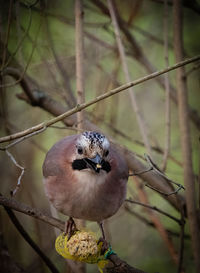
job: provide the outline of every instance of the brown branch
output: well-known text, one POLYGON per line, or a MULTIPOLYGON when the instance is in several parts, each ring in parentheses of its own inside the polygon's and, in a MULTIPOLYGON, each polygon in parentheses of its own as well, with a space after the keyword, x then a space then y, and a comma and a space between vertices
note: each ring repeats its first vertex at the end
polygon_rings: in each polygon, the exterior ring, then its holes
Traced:
POLYGON ((8 20, 8 22, 7 27, 5 40, 3 50, 2 57, 2 61, 1 68, 0 70, 2 71, 5 65, 7 54, 7 50, 9 37, 11 22, 12 11, 13 3, 15 1, 11 0, 9 2, 8 20))
MULTIPOLYGON (((52 115, 57 116, 68 110, 64 107, 59 103, 46 94, 40 91, 34 92, 32 91, 34 95, 34 105, 38 105, 38 106, 52 114, 52 115)), ((144 173, 138 176, 142 179, 148 182, 148 184, 157 189, 163 192, 169 192, 169 187, 166 183, 166 179, 162 178, 158 173, 152 172, 144 173)), ((130 170, 137 173, 141 171, 141 170, 145 170, 146 166, 139 161, 135 154, 124 147, 117 145, 119 149, 119 146, 127 161, 130 170)), ((182 196, 177 195, 176 197, 172 196, 164 196, 170 203, 172 205, 178 210, 180 209, 179 202, 185 202, 182 196)), ((62 120, 68 126, 72 126, 76 124, 76 120, 75 116, 71 116, 62 120)), ((86 124, 85 128, 88 130, 100 130, 98 127, 86 120, 86 124)), ((30 99, 28 101, 23 97, 27 102, 31 103, 30 99)), ((25 88, 23 92, 28 92, 25 88)), ((30 86, 29 91, 31 92, 30 86)), ((19 97, 22 98, 22 95, 19 97)), ((28 86, 28 81, 27 84, 28 86)))
MULTIPOLYGON (((109 8, 109 10, 113 25, 116 39, 120 56, 121 61, 125 78, 126 82, 130 82, 132 80, 131 79, 127 63, 126 58, 125 52, 121 37, 120 36, 120 32, 118 23, 116 15, 116 6, 115 8, 112 0, 107 0, 109 8)), ((128 91, 132 107, 135 113, 138 125, 142 139, 149 154, 151 154, 151 147, 148 138, 147 129, 145 125, 145 123, 140 111, 133 88, 130 88, 128 91)))
POLYGON ((111 90, 93 99, 88 102, 78 105, 72 109, 54 118, 25 130, 9 136, 7 136, 0 138, 0 143, 10 141, 12 140, 23 136, 39 130, 45 127, 45 126, 48 127, 53 124, 64 119, 65 118, 70 116, 96 103, 113 95, 128 89, 129 88, 137 85, 166 73, 184 65, 194 62, 200 59, 200 55, 194 57, 178 63, 172 66, 159 71, 155 72, 144 77, 138 79, 129 83, 127 83, 121 86, 111 90))
MULTIPOLYGON (((167 232, 159 218, 158 215, 157 216, 153 210, 151 210, 147 209, 146 211, 148 214, 153 223, 154 223, 155 227, 159 234, 166 246, 173 261, 177 266, 178 262, 178 256, 173 244, 173 242, 169 236, 168 236, 167 232)), ((138 196, 140 201, 146 205, 149 205, 149 201, 146 193, 144 189, 139 183, 138 179, 137 178, 133 181, 136 182, 136 186, 138 190, 138 196)))
MULTIPOLYGON (((147 58, 145 54, 143 53, 142 49, 139 45, 136 40, 131 33, 123 19, 120 16, 118 12, 117 16, 119 25, 121 30, 124 34, 132 50, 132 55, 145 69, 148 73, 152 73, 157 70, 156 69, 150 62, 147 58)), ((197 111, 190 108, 189 114, 191 119, 198 129, 199 127, 200 129, 200 118, 198 115, 197 111)), ((93 0, 93 2, 105 15, 109 16, 109 12, 103 1, 97 0, 93 0)), ((170 86, 170 96, 174 103, 177 104, 177 102, 176 89, 172 86, 170 86)), ((164 89, 164 77, 160 77, 155 79, 162 88, 164 89)))
POLYGON ((140 205, 144 207, 149 208, 149 209, 157 211, 157 212, 162 214, 173 220, 179 224, 180 226, 181 224, 181 220, 180 220, 177 218, 164 211, 160 209, 155 206, 148 205, 134 200, 128 199, 126 199, 125 202, 131 203, 133 204, 140 205))
MULTIPOLYGON (((171 130, 170 125, 170 90, 169 75, 167 72, 164 76, 165 84, 165 147, 163 156, 162 169, 163 173, 166 169, 167 165, 167 160, 169 156, 170 150, 170 134, 171 130)), ((164 0, 164 45, 164 49, 165 65, 168 66, 169 66, 169 59, 168 55, 169 55, 168 36, 168 28, 169 16, 168 9, 167 0, 164 0)))
MULTIPOLYGON (((130 208, 128 205, 128 204, 125 203, 124 207, 125 211, 127 211, 130 215, 134 216, 143 223, 147 225, 148 226, 155 228, 154 222, 150 221, 143 216, 138 213, 130 208)), ((169 236, 180 237, 180 233, 178 232, 172 231, 174 230, 168 229, 166 227, 166 230, 169 235, 169 236)), ((190 235, 186 234, 184 234, 184 239, 190 240, 190 235)))
POLYGON ((56 53, 52 37, 51 36, 50 28, 48 19, 47 17, 43 17, 45 18, 45 24, 47 33, 47 37, 50 45, 51 50, 57 66, 64 81, 65 90, 67 90, 67 96, 68 94, 67 98, 65 93, 64 96, 64 97, 70 107, 71 108, 75 106, 76 102, 76 100, 73 93, 70 83, 70 79, 68 74, 65 68, 64 68, 62 63, 56 53))
POLYGON ((52 226, 56 227, 62 231, 64 231, 64 226, 65 226, 64 222, 58 219, 51 217, 47 214, 42 212, 27 205, 17 201, 16 200, 12 198, 8 198, 0 195, 0 204, 3 206, 8 207, 14 210, 25 214, 40 220, 52 226))
MULTIPOLYGON (((181 146, 183 162, 184 181, 186 192, 187 211, 191 236, 194 259, 195 260, 196 272, 199 273, 200 271, 200 237, 198 220, 197 215, 197 209, 195 199, 196 195, 195 182, 192 163, 192 152, 190 134, 190 127, 188 115, 189 111, 187 92, 187 88, 185 71, 183 67, 176 70, 176 79, 178 95, 178 108, 179 122, 181 141, 181 146)), ((175 56, 177 63, 183 59, 183 35, 182 8, 182 4, 180 0, 174 0, 173 13, 174 42, 174 50, 175 56)))
MULTIPOLYGON (((84 85, 84 68, 83 64, 84 54, 84 43, 83 38, 84 40, 83 33, 83 15, 84 17, 83 5, 82 0, 76 0, 75 3, 75 25, 76 51, 76 84, 77 100, 77 104, 80 105, 85 102, 84 85)), ((84 128, 84 113, 83 111, 79 111, 78 113, 77 111, 77 117, 78 129, 80 129, 84 128)))
MULTIPOLYGON (((158 167, 156 165, 151 159, 148 155, 145 155, 145 159, 146 159, 150 167, 150 170, 154 170, 156 172, 161 176, 166 179, 167 182, 173 184, 177 186, 177 189, 169 193, 167 193, 163 192, 163 193, 159 191, 160 193, 165 195, 168 196, 172 195, 173 194, 177 194, 181 189, 185 189, 184 186, 178 183, 173 181, 167 177, 164 173, 160 171, 158 167)), ((174 189, 173 187, 170 188, 174 189)), ((155 187, 154 190, 156 190, 155 187)), ((146 186, 148 186, 147 184, 146 186)))
MULTIPOLYGON (((49 215, 45 214, 38 210, 19 202, 13 199, 7 198, 3 196, 0 196, 0 205, 1 205, 28 215, 44 222, 58 228, 62 231, 64 231, 65 225, 62 221, 55 218, 49 216, 49 215)), ((112 255, 108 258, 111 262, 105 270, 110 273, 111 272, 115 272, 115 273, 119 272, 124 273, 130 272, 131 273, 145 273, 144 271, 134 268, 129 265, 125 262, 120 259, 117 255, 112 255)))
POLYGON ((60 273, 51 261, 43 252, 38 246, 31 238, 29 235, 20 223, 19 221, 13 212, 10 208, 5 206, 6 207, 4 207, 10 219, 16 228, 22 236, 24 239, 33 249, 40 257, 41 258, 52 273, 60 273))
MULTIPOLYGON (((29 9, 29 13, 30 13, 29 17, 29 21, 23 35, 20 39, 20 40, 17 45, 16 48, 12 54, 11 53, 4 67, 4 69, 10 64, 14 57, 20 49, 22 46, 22 44, 24 40, 28 35, 28 33, 30 29, 32 21, 32 13, 31 9, 29 9)), ((20 15, 16 14, 16 19, 18 35, 20 34, 19 32, 20 28, 19 21, 19 16, 20 15)), ((16 2, 16 7, 18 11, 19 8, 19 2, 16 2)), ((20 51, 20 59, 22 59, 21 56, 22 58, 21 53, 20 51)))
MULTIPOLYGON (((15 85, 21 82, 22 78, 23 79, 26 72, 31 61, 35 48, 36 48, 37 40, 39 36, 40 29, 42 24, 42 18, 39 23, 39 26, 36 32, 35 39, 34 39, 32 47, 31 52, 28 58, 27 63, 19 77, 15 82, 10 84, 6 84, 0 85, 0 87, 10 87, 15 85)), ((1 71, 4 76, 4 67, 1 71)))
POLYGON ((183 272, 183 260, 184 256, 183 258, 184 252, 184 244, 185 230, 184 232, 185 224, 185 220, 183 206, 181 209, 181 220, 182 224, 180 226, 180 238, 179 255, 179 260, 178 264, 177 273, 179 273, 183 272))
MULTIPOLYGON (((66 111, 66 108, 64 107, 59 103, 53 100, 51 97, 40 91, 40 92, 36 91, 38 92, 33 92, 35 97, 35 105, 37 105, 55 116, 57 116, 61 114, 66 111)), ((169 192, 169 187, 166 183, 166 179, 162 178, 158 173, 152 172, 148 172, 150 173, 144 173, 140 175, 140 178, 148 182, 148 185, 150 185, 163 192, 169 192)), ((126 148, 118 145, 117 145, 119 149, 119 146, 126 159, 130 170, 134 171, 135 172, 140 172, 140 171, 145 169, 146 167, 145 165, 140 162, 134 153, 130 151, 126 148)), ((172 205, 178 210, 180 209, 179 202, 183 203, 185 202, 183 197, 178 195, 176 197, 172 196, 165 196, 165 197, 170 203, 172 205)), ((76 120, 75 116, 72 116, 67 118, 63 119, 63 121, 67 126, 71 126, 75 124, 76 124, 76 120)), ((88 121, 87 121, 85 126, 87 130, 101 130, 98 128, 93 124, 88 121)), ((26 88, 23 92, 27 92, 26 88)), ((29 91, 31 92, 31 90, 29 87, 29 91)), ((30 103, 32 102, 28 101, 26 101, 30 103)), ((28 81, 27 84, 28 86, 28 81)))
MULTIPOLYGON (((111 123, 107 122, 100 117, 98 117, 97 121, 99 121, 103 122, 105 126, 111 130, 114 134, 116 134, 125 139, 131 143, 133 143, 133 142, 137 145, 144 147, 144 143, 142 141, 134 139, 133 138, 129 136, 121 130, 117 128, 111 123)), ((152 144, 151 149, 159 154, 163 155, 164 153, 164 152, 162 148, 158 146, 153 145, 152 144)), ((169 154, 168 158, 174 162, 176 164, 181 167, 182 167, 182 163, 174 157, 173 156, 169 154)), ((90 113, 90 117, 93 116, 93 113, 90 113)))
POLYGON ((23 273, 28 272, 23 269, 22 269, 20 265, 14 261, 14 260, 11 256, 8 250, 8 248, 5 243, 4 240, 2 233, 0 231, 0 269, 2 273, 6 272, 7 273, 23 273))

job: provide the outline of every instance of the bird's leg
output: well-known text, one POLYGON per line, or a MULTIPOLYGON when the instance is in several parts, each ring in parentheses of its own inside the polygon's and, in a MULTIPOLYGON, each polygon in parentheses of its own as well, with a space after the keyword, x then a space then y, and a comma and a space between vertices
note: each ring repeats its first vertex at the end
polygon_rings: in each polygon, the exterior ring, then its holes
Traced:
POLYGON ((68 241, 74 233, 76 230, 77 232, 77 228, 75 223, 72 217, 70 217, 65 223, 65 235, 69 236, 68 237, 68 241))
POLYGON ((104 253, 107 249, 108 249, 110 245, 106 240, 104 229, 103 224, 103 222, 98 222, 99 225, 102 233, 102 237, 99 238, 98 243, 102 242, 103 243, 102 246, 101 251, 103 255, 104 253))

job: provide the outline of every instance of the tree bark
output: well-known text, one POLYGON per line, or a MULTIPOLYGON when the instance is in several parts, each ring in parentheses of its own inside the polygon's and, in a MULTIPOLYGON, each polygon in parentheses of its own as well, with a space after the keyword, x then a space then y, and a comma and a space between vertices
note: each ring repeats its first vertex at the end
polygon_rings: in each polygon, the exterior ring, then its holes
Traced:
MULTIPOLYGON (((200 273, 200 242, 199 229, 197 215, 197 211, 195 199, 195 181, 193 172, 192 159, 192 154, 190 134, 189 121, 189 108, 188 104, 187 91, 186 76, 184 67, 180 67, 182 68, 177 69, 176 76, 177 89, 178 99, 178 106, 179 122, 181 137, 181 146, 183 162, 184 180, 186 191, 186 196, 187 212, 189 223, 190 230, 191 234, 192 244, 196 268, 196 272, 200 273)), ((181 0, 174 0, 173 13, 174 37, 174 49, 176 61, 181 61, 183 58, 183 48, 182 25, 182 6, 181 0)))

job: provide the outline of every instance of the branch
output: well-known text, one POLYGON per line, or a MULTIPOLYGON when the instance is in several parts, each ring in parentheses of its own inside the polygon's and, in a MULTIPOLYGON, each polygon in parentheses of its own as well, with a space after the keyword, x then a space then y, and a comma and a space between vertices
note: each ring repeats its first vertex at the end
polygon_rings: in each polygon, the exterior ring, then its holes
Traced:
MULTIPOLYGON (((147 58, 139 44, 137 42, 128 28, 127 25, 121 17, 119 13, 117 15, 119 25, 126 38, 129 43, 130 47, 131 47, 132 55, 145 69, 148 73, 152 73, 157 70, 147 58)), ((200 128, 200 118, 196 110, 190 108, 189 113, 190 118, 198 129, 200 128)), ((104 14, 108 16, 109 12, 103 1, 97 0, 93 0, 93 2, 104 14)), ((177 105, 177 98, 176 89, 172 86, 170 86, 170 96, 174 103, 177 105)), ((161 77, 160 78, 156 78, 156 80, 160 86, 164 89, 164 79, 165 78, 161 77)))
MULTIPOLYGON (((112 0, 108 0, 107 3, 108 1, 109 10, 113 25, 116 39, 120 56, 121 61, 125 78, 126 82, 130 82, 132 80, 131 79, 126 59, 125 51, 124 48, 120 34, 120 31, 117 19, 115 10, 114 5, 112 0)), ((146 148, 149 154, 151 155, 151 147, 148 138, 147 129, 145 125, 145 122, 141 114, 136 98, 133 88, 130 88, 128 91, 132 107, 135 113, 137 122, 140 132, 142 138, 146 148)))
MULTIPOLYGON (((154 162, 153 162, 149 156, 145 154, 145 158, 147 161, 150 167, 148 171, 153 170, 161 176, 169 183, 173 184, 177 186, 177 189, 169 193, 162 192, 158 191, 159 192, 164 195, 169 196, 173 194, 177 194, 181 189, 184 189, 185 190, 184 186, 178 183, 173 181, 166 176, 163 172, 161 172, 154 162)), ((158 190, 154 188, 153 189, 157 191, 158 190)), ((146 186, 148 186, 147 184, 146 186)))
MULTIPOLYGON (((83 37, 84 39, 83 28, 83 15, 84 17, 83 5, 82 0, 76 0, 75 3, 75 28, 76 48, 76 84, 77 100, 77 104, 81 104, 84 103, 85 99, 84 88, 84 68, 83 64, 84 56, 84 44, 83 37)), ((77 113, 77 117, 78 129, 80 130, 84 128, 84 113, 85 112, 81 111, 77 113)))
POLYGON ((144 207, 149 208, 149 209, 157 211, 157 212, 162 214, 173 220, 179 224, 180 225, 182 224, 181 220, 180 220, 177 218, 164 211, 160 209, 155 206, 148 205, 140 202, 129 199, 127 199, 124 201, 130 203, 140 205, 144 207))
POLYGON ((92 105, 113 95, 128 89, 129 88, 140 84, 168 72, 176 69, 180 67, 196 61, 200 60, 200 55, 194 57, 178 63, 172 66, 159 71, 153 73, 146 76, 130 82, 109 91, 93 99, 88 102, 78 105, 70 110, 54 118, 25 130, 12 135, 7 136, 0 138, 0 143, 10 141, 23 136, 27 135, 31 133, 39 130, 45 127, 48 127, 53 124, 64 119, 65 118, 70 116, 92 105))
MULTIPOLYGON (((161 238, 165 244, 173 261, 177 266, 178 263, 178 258, 173 242, 169 236, 158 215, 152 210, 147 209, 146 211, 148 214, 155 227, 161 238)), ((146 205, 149 205, 149 202, 148 197, 142 185, 142 188, 139 182, 139 179, 135 178, 134 181, 136 184, 136 189, 137 187, 139 201, 146 205)))
MULTIPOLYGON (((167 160, 169 156, 170 152, 170 134, 171 130, 170 117, 170 109, 171 111, 170 104, 170 90, 169 75, 166 73, 164 76, 165 83, 164 81, 165 87, 165 101, 166 99, 165 106, 165 146, 162 165, 162 169, 163 173, 166 169, 167 165, 167 160)), ((168 27, 169 17, 167 1, 168 0, 164 0, 164 30, 164 51, 165 65, 168 66, 169 66, 169 54, 168 35, 168 27)))
MULTIPOLYGON (((143 223, 150 227, 156 228, 155 227, 154 222, 150 221, 143 216, 138 213, 135 211, 129 208, 131 207, 127 206, 129 205, 125 203, 124 207, 125 211, 127 211, 130 215, 134 216, 143 223)), ((170 229, 165 228, 167 229, 166 230, 170 237, 171 236, 176 237, 176 238, 181 236, 180 235, 179 232, 176 232, 170 229)), ((190 235, 186 234, 184 234, 184 239, 189 240, 191 239, 190 235)))
MULTIPOLYGON (((182 153, 183 163, 184 183, 186 190, 187 213, 188 217, 194 258, 197 273, 200 273, 200 239, 199 226, 197 214, 196 198, 195 179, 193 171, 192 156, 192 149, 190 131, 190 126, 188 114, 189 112, 187 88, 185 69, 182 67, 176 71, 176 78, 178 101, 178 112, 180 132, 181 151, 182 153)), ((183 37, 182 4, 181 0, 174 0, 173 11, 174 50, 175 58, 179 63, 183 58, 183 37)))
MULTIPOLYGON (((64 231, 65 227, 65 226, 64 222, 55 218, 49 216, 49 215, 45 214, 38 210, 19 202, 13 199, 7 198, 3 196, 0 195, 0 205, 4 206, 28 215, 44 222, 58 228, 62 231, 64 231)), ((117 255, 112 255, 108 258, 111 262, 105 270, 109 273, 115 272, 124 273, 130 272, 131 273, 145 273, 144 271, 134 268, 129 265, 125 262, 120 259, 117 255)))
POLYGON ((25 240, 34 250, 40 257, 44 262, 48 268, 49 268, 52 273, 60 273, 51 261, 42 251, 35 242, 34 242, 26 231, 20 223, 15 215, 12 210, 8 207, 4 206, 5 209, 10 219, 16 228, 25 240))
POLYGON ((21 266, 17 263, 15 262, 9 253, 8 249, 4 241, 4 239, 2 234, 0 231, 0 267, 1 272, 12 273, 24 273, 28 272, 21 268, 21 266))
MULTIPOLYGON (((54 100, 48 95, 41 91, 36 91, 32 90, 28 85, 29 79, 32 83, 32 78, 26 76, 23 80, 26 81, 26 85, 22 86, 24 92, 29 96, 31 91, 34 98, 34 105, 36 105, 55 116, 57 116, 65 112, 68 109, 58 102, 54 100), (28 87, 28 92, 26 89, 27 85, 28 87)), ((162 178, 157 172, 151 171, 153 172, 143 173, 139 175, 142 180, 147 181, 149 185, 163 192, 169 192, 169 186, 166 182, 166 179, 162 178)), ((122 146, 117 143, 114 144, 121 149, 121 151, 124 155, 126 159, 129 169, 136 173, 140 172, 147 167, 143 164, 141 162, 133 152, 122 146)), ((163 196, 171 205, 175 207, 176 210, 180 211, 180 203, 186 204, 185 203, 184 197, 179 195, 173 196, 163 196)), ((73 126, 77 123, 75 115, 63 119, 64 124, 68 126, 73 126)), ((101 130, 95 125, 87 120, 86 119, 85 129, 90 130, 101 130)), ((28 103, 32 104, 32 101, 29 99, 27 99, 25 94, 17 95, 28 103)), ((112 142, 115 142, 112 140, 111 138, 112 142)))

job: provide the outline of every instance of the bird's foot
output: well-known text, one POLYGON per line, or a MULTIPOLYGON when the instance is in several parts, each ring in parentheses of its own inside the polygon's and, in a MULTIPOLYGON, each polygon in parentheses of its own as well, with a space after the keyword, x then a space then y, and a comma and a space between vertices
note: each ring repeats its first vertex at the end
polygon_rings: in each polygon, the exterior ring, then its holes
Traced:
POLYGON ((100 237, 97 243, 98 244, 102 242, 101 252, 101 256, 102 255, 109 249, 110 245, 106 240, 105 238, 101 237, 100 237))
POLYGON ((68 239, 68 241, 77 230, 78 230, 74 221, 72 217, 71 217, 66 221, 65 226, 65 230, 64 232, 66 236, 67 234, 68 239))

